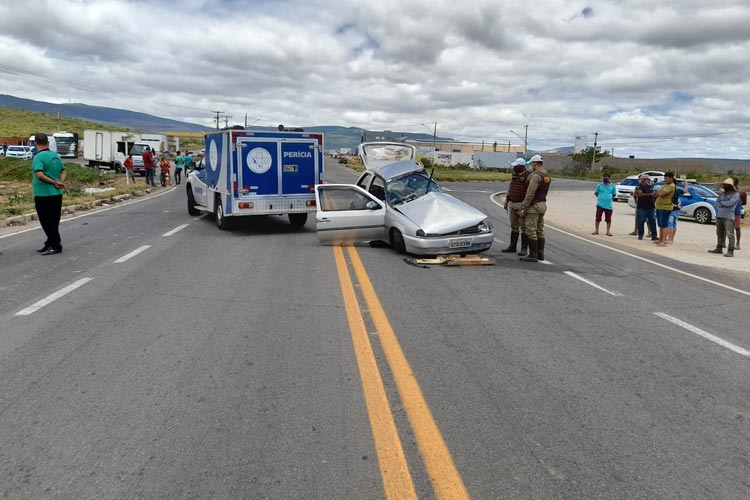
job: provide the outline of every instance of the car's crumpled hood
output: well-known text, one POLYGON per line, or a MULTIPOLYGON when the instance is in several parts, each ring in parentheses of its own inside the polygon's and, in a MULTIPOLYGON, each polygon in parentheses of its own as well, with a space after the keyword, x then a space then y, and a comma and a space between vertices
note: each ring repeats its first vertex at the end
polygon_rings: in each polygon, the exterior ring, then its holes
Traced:
POLYGON ((439 192, 430 192, 423 196, 407 203, 394 207, 411 220, 427 234, 447 234, 476 225, 485 220, 487 216, 475 208, 447 194, 439 192))

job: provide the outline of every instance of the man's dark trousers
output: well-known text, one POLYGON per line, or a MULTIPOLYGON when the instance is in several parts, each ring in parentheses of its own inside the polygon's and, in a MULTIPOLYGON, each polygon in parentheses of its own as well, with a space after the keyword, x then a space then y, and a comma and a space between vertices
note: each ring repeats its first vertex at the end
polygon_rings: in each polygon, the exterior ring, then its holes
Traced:
POLYGON ((652 208, 637 208, 636 211, 637 228, 638 234, 639 239, 643 238, 644 232, 644 228, 643 226, 644 222, 647 222, 651 231, 652 239, 658 239, 654 236, 657 234, 656 229, 655 210, 652 208))
POLYGON ((53 249, 58 250, 62 249, 60 233, 59 232, 59 224, 61 216, 62 199, 63 194, 50 196, 38 196, 34 197, 35 207, 42 227, 47 237, 45 244, 53 249))

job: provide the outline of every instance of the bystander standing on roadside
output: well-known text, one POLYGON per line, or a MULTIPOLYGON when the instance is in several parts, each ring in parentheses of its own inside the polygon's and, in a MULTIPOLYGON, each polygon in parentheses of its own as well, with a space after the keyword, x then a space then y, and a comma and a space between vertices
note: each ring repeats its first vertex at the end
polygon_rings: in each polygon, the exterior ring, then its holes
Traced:
POLYGON ((613 201, 616 195, 616 190, 614 186, 610 181, 608 174, 604 174, 602 182, 595 188, 594 194, 597 199, 595 221, 595 229, 592 235, 598 235, 600 223, 603 215, 606 223, 606 235, 613 236, 611 232, 611 226, 613 207, 613 201))
POLYGON ((654 242, 660 246, 666 246, 666 235, 668 232, 669 218, 673 208, 673 199, 676 189, 674 182, 674 175, 671 171, 664 174, 665 185, 661 189, 656 192, 656 198, 655 203, 657 223, 659 230, 659 240, 654 242))
POLYGON ((171 167, 170 161, 166 157, 166 156, 162 154, 159 165, 160 169, 160 183, 163 188, 169 184, 169 179, 171 167))
POLYGON ((2 152, 3 156, 7 156, 6 155, 8 147, 7 141, 2 144, 2 152))
POLYGON ((66 174, 64 165, 58 154, 49 150, 49 143, 47 135, 43 133, 35 133, 35 139, 38 152, 32 160, 32 190, 36 211, 42 228, 47 238, 42 248, 36 250, 43 255, 50 255, 62 252, 61 238, 59 231, 59 224, 61 215, 63 191, 66 187, 65 180, 66 174))
POLYGON ((126 181, 129 177, 135 185, 135 177, 133 171, 134 162, 133 164, 132 154, 129 154, 124 161, 124 164, 126 176, 126 181))
POLYGON ((525 228, 528 239, 529 254, 520 258, 520 260, 530 262, 544 261, 545 240, 544 233, 544 216, 547 210, 546 198, 551 182, 551 178, 544 168, 542 155, 533 155, 530 161, 533 171, 527 176, 528 184, 526 194, 520 208, 519 216, 525 217, 525 228))
POLYGON ((717 243, 716 248, 707 251, 710 253, 722 254, 725 241, 728 238, 728 245, 725 257, 733 257, 735 245, 734 223, 736 206, 739 202, 739 195, 734 188, 734 180, 728 177, 722 184, 724 192, 719 195, 716 201, 717 213, 716 225, 717 243))
POLYGON ((739 187, 739 177, 732 177, 735 189, 739 196, 739 201, 735 209, 735 213, 734 224, 736 240, 734 250, 740 250, 741 228, 741 221, 742 209, 747 203, 747 193, 739 187))
POLYGON ((184 162, 184 158, 178 150, 177 155, 175 159, 175 184, 178 185, 181 183, 182 171, 184 162))
POLYGON ((191 156, 189 151, 186 151, 184 157, 185 168, 188 169, 190 166, 192 162, 192 156, 191 156))
POLYGON ((155 186, 154 177, 154 159, 149 146, 147 146, 142 154, 142 158, 144 167, 145 175, 145 180, 147 185, 155 186))
POLYGON ((639 184, 635 189, 634 195, 636 199, 636 229, 639 240, 642 240, 644 235, 644 222, 648 225, 650 236, 652 240, 658 240, 657 236, 655 212, 655 197, 653 187, 650 183, 650 177, 644 174, 639 177, 639 184))
POLYGON ((508 214, 511 227, 511 240, 509 246, 500 251, 504 253, 516 253, 518 241, 520 235, 521 243, 521 250, 518 255, 526 255, 528 246, 528 242, 524 227, 525 219, 519 215, 521 204, 526 194, 528 172, 526 168, 526 164, 524 158, 518 158, 512 162, 513 172, 504 204, 504 207, 508 214))

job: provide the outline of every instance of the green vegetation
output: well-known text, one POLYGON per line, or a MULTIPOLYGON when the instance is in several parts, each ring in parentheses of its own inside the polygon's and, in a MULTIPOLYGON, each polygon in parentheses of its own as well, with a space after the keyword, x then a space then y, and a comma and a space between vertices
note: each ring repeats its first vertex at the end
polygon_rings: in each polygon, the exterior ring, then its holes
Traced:
MULTIPOLYGON (((467 164, 460 164, 452 167, 436 166, 435 165, 433 175, 438 182, 504 182, 511 180, 511 173, 496 169, 476 169, 472 168, 467 164)), ((344 161, 346 166, 356 171, 361 172, 365 170, 364 166, 359 158, 346 158, 344 161)), ((429 158, 422 158, 418 161, 429 171, 433 171, 432 163, 429 158)))
POLYGON ((77 119, 54 114, 43 113, 11 108, 0 108, 0 136, 27 136, 37 132, 47 132, 61 130, 73 133, 78 133, 81 140, 85 129, 109 130, 116 131, 139 132, 133 129, 129 129, 118 126, 77 119))
MULTIPOLYGON (((98 169, 94 169, 74 163, 66 162, 65 166, 67 174, 66 183, 68 187, 63 197, 63 206, 73 205, 126 193, 132 194, 143 189, 144 184, 126 186, 124 175, 118 174, 102 175, 98 169), (95 194, 88 194, 83 190, 88 187, 115 188, 112 190, 95 194)), ((2 157, 0 161, 0 219, 35 212, 31 186, 31 161, 2 157)))

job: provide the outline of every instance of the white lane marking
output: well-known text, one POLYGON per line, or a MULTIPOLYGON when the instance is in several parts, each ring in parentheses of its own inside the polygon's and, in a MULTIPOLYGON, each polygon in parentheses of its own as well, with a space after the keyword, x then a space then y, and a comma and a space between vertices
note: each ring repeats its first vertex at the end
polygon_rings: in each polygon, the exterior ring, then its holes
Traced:
MULTIPOLYGON (((61 224, 66 222, 96 214, 114 209, 149 200, 171 192, 176 188, 170 188, 163 192, 152 195, 131 201, 126 203, 122 203, 107 207, 100 210, 91 211, 84 214, 59 220, 61 224)), ((22 230, 4 235, 0 235, 0 239, 9 237, 35 230, 41 229, 41 225, 36 227, 22 230)))
POLYGON ((187 227, 190 224, 183 224, 167 232, 162 235, 164 237, 168 237, 187 227))
POLYGON ((570 271, 564 271, 564 275, 565 274, 581 281, 591 286, 607 293, 614 296, 623 296, 622 294, 610 291, 598 285, 593 282, 582 277, 570 271))
MULTIPOLYGON (((706 278, 684 271, 675 268, 646 258, 600 243, 588 239, 558 228, 545 224, 545 228, 548 228, 560 232, 569 236, 586 242, 633 258, 668 270, 672 272, 680 274, 732 291, 748 296, 750 296, 750 292, 743 290, 706 278)), ((494 201, 491 196, 492 201, 500 206, 500 204, 494 201)))
POLYGON ((542 260, 538 262, 546 265, 555 265, 551 262, 546 260, 542 260))
POLYGON ((196 221, 201 219, 208 215, 208 212, 204 212, 203 214, 197 217, 192 219, 192 220, 196 221))
POLYGON ((114 263, 122 263, 150 248, 150 245, 144 245, 114 261, 114 263))
POLYGON ((494 242, 498 243, 496 244, 501 244, 501 245, 505 243, 497 238, 494 238, 494 242))
POLYGON ((94 278, 83 278, 59 290, 30 306, 14 314, 17 316, 29 315, 35 312, 45 306, 69 293, 92 280, 94 278))
POLYGON ((741 355, 750 357, 750 351, 725 340, 690 324, 662 312, 654 312, 654 314, 662 318, 688 330, 698 335, 718 344, 731 350, 741 355))

